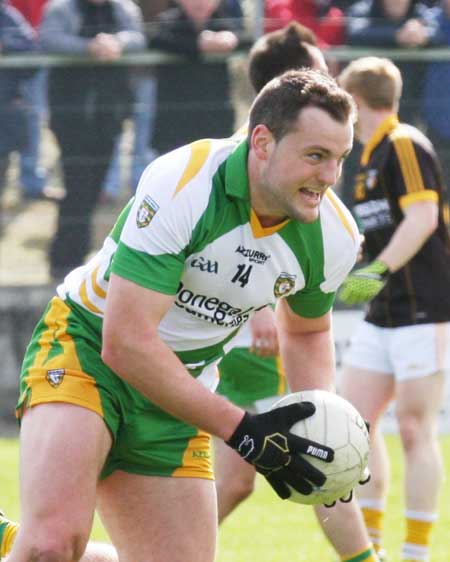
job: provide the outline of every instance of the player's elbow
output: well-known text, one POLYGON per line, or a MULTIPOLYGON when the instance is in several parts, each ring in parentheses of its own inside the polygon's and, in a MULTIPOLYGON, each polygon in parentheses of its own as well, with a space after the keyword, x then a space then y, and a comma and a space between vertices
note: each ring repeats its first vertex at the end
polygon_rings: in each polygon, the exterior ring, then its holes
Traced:
POLYGON ((115 372, 118 373, 122 372, 122 364, 128 355, 126 343, 123 339, 117 338, 107 334, 104 334, 102 344, 101 357, 103 362, 111 369, 115 372))
POLYGON ((433 234, 438 227, 439 221, 439 211, 438 206, 435 202, 429 201, 425 201, 411 206, 410 212, 406 217, 411 220, 411 224, 415 230, 420 229, 425 238, 427 238, 433 234))
POLYGON ((423 217, 422 227, 423 227, 425 237, 428 238, 435 232, 438 227, 439 220, 437 212, 430 211, 427 215, 423 217))

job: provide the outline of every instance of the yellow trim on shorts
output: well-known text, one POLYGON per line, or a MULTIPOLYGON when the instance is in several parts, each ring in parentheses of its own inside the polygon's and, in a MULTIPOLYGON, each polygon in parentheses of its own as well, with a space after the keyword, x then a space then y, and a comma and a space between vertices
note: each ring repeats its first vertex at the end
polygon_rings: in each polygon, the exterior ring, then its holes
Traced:
MULTIPOLYGON (((27 389, 25 393, 24 407, 31 407, 42 403, 63 402, 81 406, 92 410, 103 417, 103 409, 99 392, 94 378, 83 371, 78 356, 74 340, 67 332, 68 320, 71 310, 64 301, 55 297, 52 301, 49 309, 44 319, 47 329, 43 331, 38 341, 39 349, 25 379, 27 389), (57 345, 62 351, 51 357, 51 352, 57 345)), ((19 418, 21 413, 20 408, 17 412, 19 418)))
POLYGON ((191 151, 191 157, 175 190, 173 197, 175 197, 185 186, 189 182, 197 175, 205 163, 211 150, 211 141, 206 139, 194 142, 190 145, 191 151))
POLYGON ((182 465, 175 470, 172 474, 173 477, 183 477, 200 478, 214 480, 214 475, 212 467, 212 462, 211 435, 199 429, 197 435, 191 438, 183 455, 182 465))
POLYGON ((423 190, 418 192, 409 193, 400 197, 399 202, 400 207, 402 210, 406 208, 410 205, 418 202, 425 201, 430 201, 438 204, 439 197, 437 192, 433 190, 423 190))

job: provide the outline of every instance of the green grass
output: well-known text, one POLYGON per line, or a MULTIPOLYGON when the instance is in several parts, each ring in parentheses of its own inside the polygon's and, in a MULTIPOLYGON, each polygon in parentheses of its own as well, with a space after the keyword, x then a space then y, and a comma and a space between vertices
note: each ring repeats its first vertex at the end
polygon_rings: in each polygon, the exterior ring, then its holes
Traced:
MULTIPOLYGON (((262 477, 253 496, 225 521, 220 530, 218 562, 278 562, 286 560, 298 562, 306 561, 313 562, 331 561, 335 558, 316 522, 311 508, 281 501, 277 499, 262 477)), ((391 557, 391 562, 396 562, 403 532, 403 491, 401 483, 402 460, 398 438, 390 436, 387 440, 391 458, 393 477, 386 518, 386 534, 385 543, 391 557)), ((18 447, 17 440, 0 440, 0 504, 10 518, 19 518, 18 485, 18 447)), ((446 562, 450 559, 448 543, 448 529, 450 529, 450 486, 445 481, 440 501, 440 518, 433 533, 432 562, 446 562)), ((446 473, 450 474, 450 436, 441 437, 446 473)), ((107 536, 97 519, 93 531, 93 538, 100 540, 107 540, 107 536)))

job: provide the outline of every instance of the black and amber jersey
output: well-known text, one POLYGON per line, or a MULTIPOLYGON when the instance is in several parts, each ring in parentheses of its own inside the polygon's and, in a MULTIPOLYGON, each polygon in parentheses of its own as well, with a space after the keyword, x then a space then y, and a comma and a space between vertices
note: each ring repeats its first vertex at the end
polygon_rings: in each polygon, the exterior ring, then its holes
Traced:
POLYGON ((384 327, 395 327, 417 324, 450 321, 450 243, 445 217, 443 186, 441 169, 431 142, 416 128, 399 122, 397 116, 391 115, 381 123, 370 140, 365 146, 361 157, 360 168, 355 180, 354 195, 354 214, 365 237, 365 251, 369 260, 375 259, 389 242, 394 232, 404 217, 404 210, 408 205, 420 201, 435 201, 439 207, 439 226, 419 252, 402 268, 390 276, 387 285, 368 306, 366 320, 376 325, 384 327))

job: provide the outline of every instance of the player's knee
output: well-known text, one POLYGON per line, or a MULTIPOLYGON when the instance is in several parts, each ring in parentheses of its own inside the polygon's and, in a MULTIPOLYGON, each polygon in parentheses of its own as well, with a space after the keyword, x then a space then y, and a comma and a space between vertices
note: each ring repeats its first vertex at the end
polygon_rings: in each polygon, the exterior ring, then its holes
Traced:
POLYGON ((241 502, 247 498, 253 493, 255 485, 255 478, 236 478, 229 484, 232 486, 233 494, 237 501, 241 502))
POLYGON ((420 416, 412 414, 403 414, 398 417, 398 422, 400 435, 404 450, 407 452, 422 444, 422 443, 430 440, 432 433, 429 426, 426 422, 427 421, 420 416))
POLYGON ((36 560, 36 562, 78 562, 83 555, 88 539, 88 535, 65 529, 61 529, 57 524, 55 527, 37 532, 37 527, 25 536, 25 549, 30 553, 26 560, 36 560))
MULTIPOLYGON (((370 495, 374 497, 380 498, 385 496, 388 488, 389 484, 388 478, 385 472, 381 470, 375 470, 371 472, 370 481, 370 495)), ((365 498, 366 489, 364 485, 358 487, 358 498, 365 498)))

